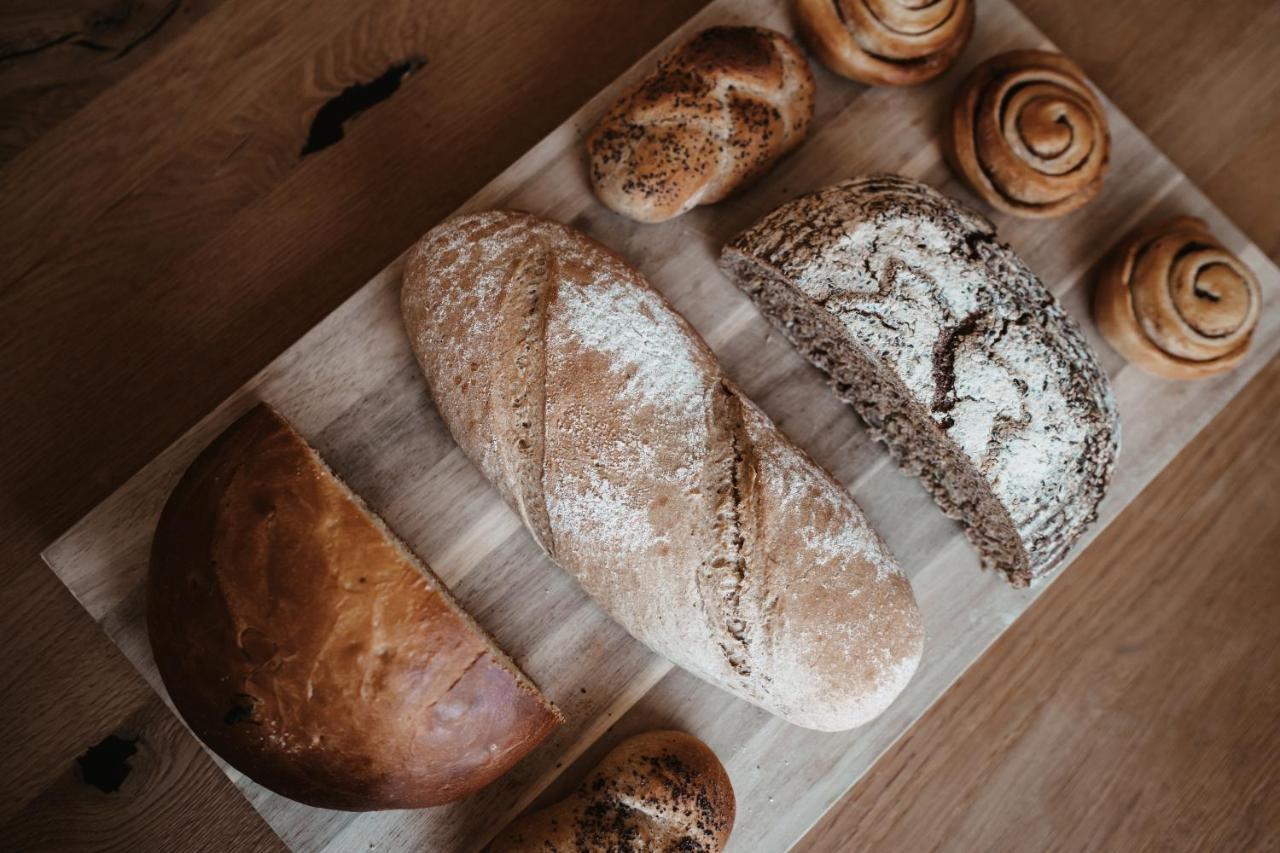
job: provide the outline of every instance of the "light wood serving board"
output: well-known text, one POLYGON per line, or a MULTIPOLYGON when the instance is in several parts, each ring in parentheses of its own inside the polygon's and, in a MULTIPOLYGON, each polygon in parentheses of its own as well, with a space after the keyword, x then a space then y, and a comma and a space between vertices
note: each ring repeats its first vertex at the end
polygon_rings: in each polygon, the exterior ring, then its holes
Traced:
MULTIPOLYGON (((866 89, 818 68, 818 106, 811 139, 758 184, 738 197, 661 225, 639 225, 612 214, 595 202, 586 181, 581 140, 597 116, 667 50, 697 30, 716 23, 755 23, 793 32, 781 0, 720 0, 712 4, 476 195, 464 208, 517 207, 552 217, 586 231, 636 264, 709 341, 731 376, 790 436, 850 489, 912 578, 928 636, 922 665, 906 691, 880 719, 851 733, 824 734, 793 727, 680 671, 635 642, 539 551, 518 520, 455 447, 432 406, 402 330, 397 303, 403 257, 393 263, 53 544, 44 555, 51 568, 163 697, 145 633, 143 584, 151 535, 163 501, 193 456, 257 399, 270 401, 295 423, 336 469, 438 573, 464 605, 565 712, 569 723, 503 778, 464 802, 436 809, 357 814, 312 809, 275 795, 222 765, 285 842, 303 850, 474 850, 530 802, 556 799, 579 780, 586 768, 626 734, 658 726, 682 728, 706 740, 728 767, 740 804, 731 850, 788 849, 1057 577, 1020 592, 982 570, 956 524, 944 518, 915 479, 900 474, 854 415, 768 325, 714 264, 721 244, 765 212, 799 194, 866 171, 899 171, 976 204, 942 163, 936 134, 949 98, 964 73, 981 59, 1010 48, 1053 47, 1007 0, 980 0, 976 33, 956 69, 925 87, 866 89)), ((1123 115, 1108 105, 1113 144, 1112 167, 1100 197, 1074 215, 1047 222, 1020 221, 993 214, 1001 233, 1080 321, 1114 384, 1122 419, 1122 449, 1114 483, 1086 542, 1114 518, 1280 348, 1280 272, 1123 115), (1251 354, 1237 371, 1193 384, 1156 380, 1129 366, 1101 340, 1088 316, 1091 281, 1100 256, 1135 223, 1176 213, 1197 214, 1261 276, 1266 302, 1251 354)))

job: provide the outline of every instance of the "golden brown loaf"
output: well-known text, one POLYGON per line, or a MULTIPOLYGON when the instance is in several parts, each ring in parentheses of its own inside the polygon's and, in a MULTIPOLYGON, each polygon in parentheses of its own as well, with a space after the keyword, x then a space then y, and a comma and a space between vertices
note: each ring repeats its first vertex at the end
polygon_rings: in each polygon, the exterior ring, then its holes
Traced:
POLYGON ((1071 212, 1091 200, 1100 190, 1109 160, 1110 140, 1105 110, 1076 65, 1061 54, 1035 50, 1016 50, 988 59, 973 70, 956 93, 950 118, 943 133, 944 151, 953 170, 985 201, 1003 212, 1030 218, 1056 217, 1071 212))
POLYGON ((910 585, 849 494, 778 431, 723 373, 707 345, 638 272, 591 238, 560 224, 524 213, 493 211, 458 217, 432 230, 409 255, 401 301, 409 337, 443 419, 459 444, 522 517, 542 547, 633 635, 679 666, 799 725, 831 731, 855 727, 883 711, 911 677, 921 652, 922 632, 910 585))
POLYGON ((636 89, 615 103, 587 138, 591 181, 599 199, 614 211, 645 223, 671 219, 699 205, 715 203, 759 176, 779 158, 797 146, 806 134, 813 113, 814 81, 803 54, 790 40, 775 31, 751 27, 716 27, 703 31, 668 56, 636 89))
POLYGON ((232 425, 194 461, 164 506, 154 541, 147 590, 147 619, 153 654, 170 697, 192 730, 222 758, 261 784, 298 801, 319 807, 356 810, 423 807, 456 800, 493 781, 539 743, 563 720, 450 596, 443 586, 330 471, 303 439, 276 412, 261 404, 232 425))
POLYGON ((728 775, 714 753, 696 737, 677 731, 652 731, 629 738, 610 751, 573 794, 560 802, 517 819, 492 842, 490 853, 515 853, 520 850, 559 853, 719 853, 726 845, 735 819, 735 798, 728 775))
POLYGON ((931 80, 944 72, 962 52, 973 31, 974 11, 972 0, 793 0, 797 23, 806 44, 825 66, 837 74, 872 85, 915 85, 931 80))
POLYGON ((1115 247, 1104 264, 1095 293, 1094 308, 1096 322, 1108 341, 1127 359, 1152 374, 1173 379, 1193 379, 1230 370, 1238 364, 1247 351, 1261 311, 1261 290, 1254 272, 1210 234, 1204 220, 1183 216, 1137 228, 1115 247))

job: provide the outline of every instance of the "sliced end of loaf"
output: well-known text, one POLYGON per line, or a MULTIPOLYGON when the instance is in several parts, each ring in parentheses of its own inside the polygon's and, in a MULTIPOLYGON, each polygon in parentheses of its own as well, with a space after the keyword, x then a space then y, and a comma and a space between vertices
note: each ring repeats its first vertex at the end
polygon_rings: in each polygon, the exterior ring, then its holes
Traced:
POLYGON ((489 634, 457 601, 448 588, 426 563, 421 560, 386 523, 328 464, 323 457, 286 419, 280 418, 282 424, 306 450, 319 470, 332 480, 339 489, 376 527, 407 563, 417 569, 427 583, 441 598, 452 612, 482 639, 493 659, 509 673, 521 689, 530 694, 560 725, 566 721, 563 713, 543 695, 535 683, 518 667, 489 634))
POLYGON ((752 299, 769 320, 804 356, 823 371, 836 394, 858 412, 874 438, 885 443, 900 469, 920 479, 945 514, 960 521, 986 567, 1001 571, 1014 586, 1027 586, 1033 574, 1021 537, 1003 505, 993 494, 983 475, 912 397, 894 374, 839 329, 829 314, 794 289, 777 270, 731 246, 724 250, 720 266, 752 299))

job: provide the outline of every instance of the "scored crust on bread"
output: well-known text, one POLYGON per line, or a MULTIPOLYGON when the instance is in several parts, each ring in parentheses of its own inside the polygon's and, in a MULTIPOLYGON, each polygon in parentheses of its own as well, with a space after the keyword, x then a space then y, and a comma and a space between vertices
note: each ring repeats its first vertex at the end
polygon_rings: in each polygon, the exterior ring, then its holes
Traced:
POLYGON ((726 847, 734 822, 737 805, 729 776, 713 751, 697 738, 679 731, 652 731, 630 737, 608 752, 570 796, 555 804, 520 817, 496 837, 488 849, 490 853, 516 853, 523 850, 562 853, 718 853, 726 847))
POLYGON ((1110 481, 1119 447, 1119 421, 1110 385, 1078 327, 1034 274, 997 237, 990 221, 923 184, 893 175, 872 175, 831 186, 784 204, 732 240, 722 251, 721 266, 770 320, 809 360, 826 373, 837 394, 857 410, 904 470, 919 476, 947 514, 960 519, 987 566, 998 568, 1017 586, 1049 571, 1092 522, 1110 481))
POLYGON ((492 211, 456 217, 432 230, 408 256, 401 304, 409 337, 441 416, 462 449, 521 515, 540 544, 622 627, 675 664, 798 725, 829 730, 853 728, 880 714, 908 682, 920 657, 923 630, 907 579, 846 491, 775 428, 723 373, 709 347, 642 275, 596 241, 566 226, 525 213, 492 211))
POLYGON ((669 55, 636 88, 613 105, 587 138, 590 177, 596 196, 615 212, 643 222, 657 222, 673 218, 699 205, 716 203, 755 179, 805 138, 813 112, 815 84, 804 55, 788 38, 774 31, 755 27, 715 27, 702 31, 669 55))
POLYGON ((270 407, 260 404, 231 425, 193 462, 165 505, 155 534, 147 585, 147 623, 155 660, 172 701, 196 735, 231 765, 270 789, 311 806, 352 810, 423 807, 458 800, 500 776, 564 721, 560 714, 452 598, 444 586, 331 471, 300 435, 270 407))

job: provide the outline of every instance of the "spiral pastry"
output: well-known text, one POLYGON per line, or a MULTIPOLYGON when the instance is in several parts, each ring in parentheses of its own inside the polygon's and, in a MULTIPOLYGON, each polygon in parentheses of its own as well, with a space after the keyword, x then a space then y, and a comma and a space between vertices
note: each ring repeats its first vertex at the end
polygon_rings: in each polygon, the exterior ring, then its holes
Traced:
POLYGON ((989 204, 1005 212, 1024 217, 1041 218, 1061 216, 1089 202, 1100 189, 1108 163, 1110 142, 1105 110, 1084 79, 1083 72, 1062 54, 1022 49, 998 55, 974 68, 955 96, 950 121, 944 132, 944 150, 954 171, 989 204))
POLYGON ((829 69, 843 76, 869 84, 913 85, 925 82, 943 73, 954 61, 968 41, 973 29, 974 11, 972 0, 794 0, 794 9, 800 31, 811 50, 829 69))
POLYGON ((1220 373, 1236 366, 1246 353, 1259 317, 1262 301, 1259 283, 1252 271, 1208 232, 1205 221, 1184 216, 1136 229, 1115 248, 1105 262, 1094 297, 1094 318, 1107 340, 1130 361, 1154 375, 1176 379, 1192 379, 1220 373))

